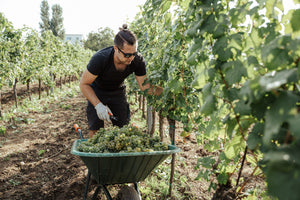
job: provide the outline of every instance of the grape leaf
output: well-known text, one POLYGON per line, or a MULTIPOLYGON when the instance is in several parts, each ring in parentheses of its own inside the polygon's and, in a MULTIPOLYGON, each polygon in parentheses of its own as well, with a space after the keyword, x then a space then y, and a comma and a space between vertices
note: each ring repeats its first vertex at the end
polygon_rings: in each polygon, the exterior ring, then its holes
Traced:
POLYGON ((217 177, 218 183, 221 184, 225 185, 227 183, 228 179, 229 178, 227 173, 221 172, 223 173, 220 173, 217 177))
POLYGON ((232 138, 232 136, 234 132, 235 126, 236 128, 237 123, 235 119, 230 119, 225 123, 227 124, 226 128, 227 136, 228 134, 229 138, 232 138))
POLYGON ((265 5, 266 9, 266 16, 269 18, 275 18, 272 16, 275 16, 274 9, 276 4, 276 0, 269 0, 267 1, 266 2, 266 7, 265 5))
POLYGON ((201 33, 202 34, 206 33, 206 32, 208 33, 212 33, 213 35, 215 28, 218 24, 215 19, 215 15, 213 14, 212 14, 208 16, 203 22, 200 27, 201 33))
POLYGON ((240 33, 236 33, 238 34, 234 34, 230 36, 231 40, 230 41, 229 46, 233 47, 239 50, 242 50, 242 34, 240 33))
POLYGON ((192 65, 192 66, 197 65, 198 61, 197 56, 198 58, 198 54, 199 53, 195 52, 189 56, 186 61, 187 64, 192 65))
POLYGON ((210 95, 212 94, 211 91, 212 87, 212 83, 210 82, 209 82, 205 85, 204 86, 202 90, 202 94, 204 99, 210 95))
POLYGON ((208 156, 206 157, 202 157, 198 158, 198 164, 201 164, 201 166, 209 169, 212 168, 213 164, 214 165, 216 161, 212 156, 208 156))
POLYGON ((241 99, 235 104, 234 109, 235 113, 239 115, 249 115, 251 112, 251 108, 249 104, 247 104, 247 102, 241 99))
POLYGON ((289 50, 288 45, 292 42, 290 36, 283 36, 275 39, 271 42, 264 46, 261 53, 262 60, 265 64, 267 68, 272 69, 277 69, 278 67, 285 66, 292 62, 293 61, 290 56, 289 54, 289 50))
POLYGON ((236 157, 235 156, 239 155, 241 151, 242 151, 245 146, 245 144, 241 135, 237 134, 236 134, 231 141, 228 141, 225 145, 225 154, 228 159, 232 159, 236 157))
POLYGON ((243 76, 247 76, 247 70, 239 60, 235 60, 237 61, 231 61, 226 63, 222 65, 222 68, 225 72, 225 79, 226 81, 230 86, 241 81, 242 77, 243 76))
POLYGON ((231 17, 231 22, 233 26, 236 26, 244 23, 246 19, 246 14, 248 14, 247 9, 247 4, 242 5, 241 7, 235 8, 230 9, 229 13, 230 19, 231 17))
POLYGON ((232 88, 226 89, 224 86, 224 89, 227 95, 229 101, 233 102, 235 100, 239 99, 238 92, 239 94, 239 90, 236 88, 232 88))
POLYGON ((300 183, 300 160, 298 155, 300 155, 300 150, 298 145, 298 148, 281 148, 280 151, 274 151, 266 153, 264 158, 268 163, 266 174, 267 178, 266 179, 268 183, 268 189, 270 194, 276 196, 280 199, 285 199, 288 197, 289 200, 298 200, 300 195, 299 185, 300 183))
POLYGON ((230 48, 228 48, 228 46, 227 37, 223 36, 224 37, 219 38, 215 43, 213 47, 213 53, 219 56, 217 57, 222 61, 226 61, 233 56, 233 55, 230 48))
POLYGON ((194 77, 194 81, 192 82, 192 86, 196 89, 200 89, 207 83, 206 78, 207 80, 207 70, 205 69, 201 70, 200 66, 199 68, 198 66, 197 71, 194 77))
POLYGON ((201 51, 200 50, 202 46, 203 39, 199 38, 196 38, 194 41, 194 42, 191 46, 188 51, 190 55, 191 55, 195 52, 201 51))
POLYGON ((264 76, 262 76, 259 81, 259 82, 263 90, 264 89, 266 91, 270 91, 276 89, 285 84, 292 82, 298 82, 297 69, 290 69, 288 70, 281 70, 283 71, 269 73, 264 76))
POLYGON ((294 11, 292 17, 291 21, 291 25, 293 29, 293 31, 300 31, 300 22, 299 24, 300 20, 300 9, 298 9, 294 11))
POLYGON ((224 35, 225 35, 226 30, 227 30, 230 23, 229 24, 228 16, 223 14, 222 14, 218 16, 218 20, 216 25, 213 30, 212 35, 213 33, 213 38, 218 38, 224 35))
POLYGON ((190 28, 184 33, 188 34, 186 35, 192 37, 196 36, 198 30, 202 22, 203 21, 194 21, 193 23, 192 21, 190 28))
POLYGON ((272 104, 276 99, 275 95, 273 95, 270 93, 266 93, 265 95, 258 99, 254 102, 251 105, 252 111, 252 115, 256 117, 259 120, 264 119, 265 115, 265 113, 268 109, 268 106, 272 104))
POLYGON ((288 119, 289 125, 290 125, 289 127, 293 136, 294 134, 298 139, 299 141, 300 137, 300 116, 299 114, 294 118, 292 118, 288 119))
POLYGON ((205 99, 203 105, 201 105, 200 112, 204 114, 205 115, 210 115, 212 113, 216 110, 216 101, 215 97, 211 94, 212 95, 208 95, 205 99))
POLYGON ((253 150, 258 147, 262 140, 262 136, 264 127, 262 123, 256 123, 253 128, 251 132, 250 132, 248 137, 247 142, 249 149, 253 150))
POLYGON ((300 101, 299 100, 299 96, 293 94, 288 92, 282 92, 277 99, 270 107, 270 109, 266 112, 265 121, 265 127, 264 131, 263 142, 268 145, 272 139, 274 135, 278 134, 279 132, 280 126, 290 118, 294 118, 296 116, 291 113, 293 113, 292 109, 295 109, 296 102, 300 101))
POLYGON ((164 13, 169 9, 172 4, 172 1, 164 1, 164 2, 161 6, 161 12, 164 13))

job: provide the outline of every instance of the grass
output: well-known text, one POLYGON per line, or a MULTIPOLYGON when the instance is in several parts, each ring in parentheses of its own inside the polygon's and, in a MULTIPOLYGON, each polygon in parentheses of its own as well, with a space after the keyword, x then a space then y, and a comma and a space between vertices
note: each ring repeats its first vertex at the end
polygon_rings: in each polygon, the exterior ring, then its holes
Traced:
MULTIPOLYGON (((32 94, 31 96, 31 100, 27 98, 26 98, 21 101, 19 101, 19 105, 16 108, 14 104, 10 107, 5 110, 2 111, 2 116, 0 119, 0 123, 3 122, 7 122, 12 121, 16 123, 20 122, 24 122, 27 124, 33 123, 33 119, 24 117, 25 116, 30 112, 39 112, 43 111, 45 113, 53 112, 52 111, 49 107, 50 104, 54 102, 68 98, 71 98, 77 95, 80 91, 78 82, 72 82, 72 83, 62 86, 61 90, 58 86, 54 89, 53 93, 48 96, 43 95, 40 100, 37 94, 32 94), (19 117, 19 115, 21 116, 23 117, 19 117)), ((66 105, 61 103, 60 106, 61 108, 68 109, 70 108, 70 105, 66 105)), ((0 124, 0 128, 1 127, 5 126, 0 124)))

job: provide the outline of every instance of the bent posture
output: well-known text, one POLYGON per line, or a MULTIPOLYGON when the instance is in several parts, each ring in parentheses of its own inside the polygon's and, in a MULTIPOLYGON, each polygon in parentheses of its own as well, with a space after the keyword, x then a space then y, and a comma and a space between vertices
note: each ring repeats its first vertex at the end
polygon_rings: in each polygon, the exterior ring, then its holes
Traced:
POLYGON ((158 95, 162 92, 162 88, 156 86, 154 87, 150 86, 150 84, 144 84, 146 76, 146 68, 144 59, 137 51, 137 40, 134 33, 127 29, 127 25, 123 25, 123 28, 116 34, 114 41, 114 46, 108 47, 100 50, 93 55, 88 64, 86 69, 83 74, 80 83, 80 88, 84 96, 88 99, 87 114, 89 129, 89 137, 92 137, 100 128, 104 127, 104 121, 108 121, 117 126, 121 127, 129 123, 130 115, 129 105, 127 101, 126 92, 126 86, 124 85, 124 81, 130 74, 134 73, 139 87, 141 91, 149 89, 148 93, 158 95), (110 118, 112 114, 115 118, 110 118))

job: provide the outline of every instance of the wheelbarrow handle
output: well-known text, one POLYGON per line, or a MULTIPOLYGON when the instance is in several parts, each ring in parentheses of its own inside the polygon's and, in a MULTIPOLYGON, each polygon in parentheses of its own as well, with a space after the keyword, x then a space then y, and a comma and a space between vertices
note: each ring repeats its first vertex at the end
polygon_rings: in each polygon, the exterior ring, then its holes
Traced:
POLYGON ((80 126, 78 124, 74 124, 75 131, 78 133, 79 133, 81 139, 83 139, 83 138, 80 126))
POLYGON ((110 118, 116 121, 118 121, 117 117, 113 116, 113 114, 109 112, 108 111, 108 116, 109 114, 110 118))

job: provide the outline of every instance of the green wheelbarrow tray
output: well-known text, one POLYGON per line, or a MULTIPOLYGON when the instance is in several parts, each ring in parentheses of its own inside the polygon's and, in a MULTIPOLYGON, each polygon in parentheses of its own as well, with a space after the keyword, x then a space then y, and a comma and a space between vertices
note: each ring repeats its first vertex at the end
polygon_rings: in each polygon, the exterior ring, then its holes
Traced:
POLYGON ((121 153, 91 153, 81 152, 77 150, 78 145, 82 142, 88 139, 79 139, 74 142, 71 150, 71 154, 80 156, 80 157, 98 183, 102 185, 118 184, 127 183, 135 183, 144 180, 151 172, 151 171, 167 158, 170 155, 179 152, 181 149, 173 145, 168 145, 169 150, 163 151, 143 152, 121 153))

